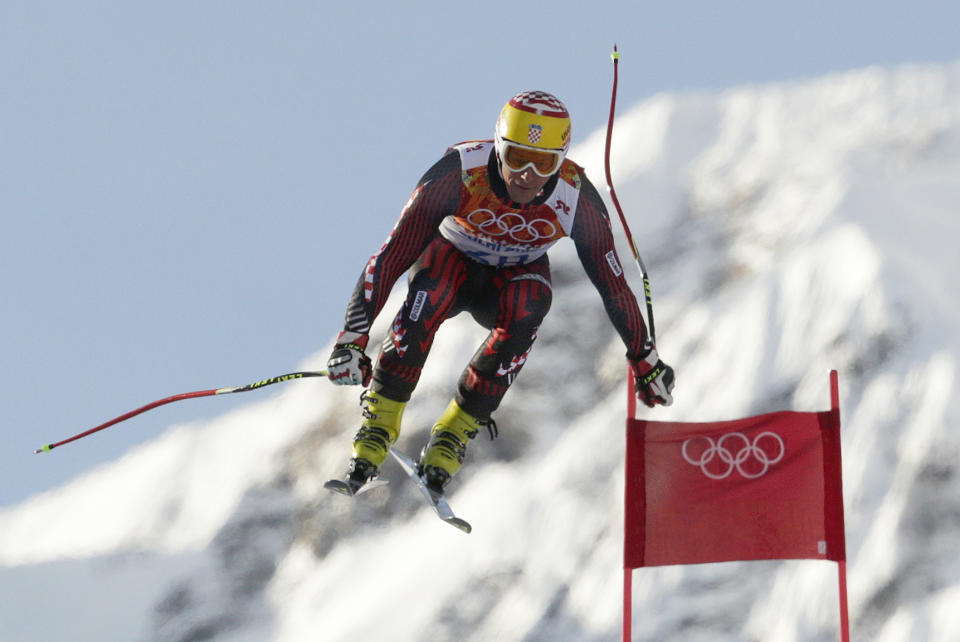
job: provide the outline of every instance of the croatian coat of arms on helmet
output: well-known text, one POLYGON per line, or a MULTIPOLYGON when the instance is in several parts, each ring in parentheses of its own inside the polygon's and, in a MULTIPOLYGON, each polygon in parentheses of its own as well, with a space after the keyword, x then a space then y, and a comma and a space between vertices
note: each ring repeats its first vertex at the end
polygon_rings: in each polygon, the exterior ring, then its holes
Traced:
POLYGON ((528 132, 527 137, 529 142, 534 144, 540 141, 543 131, 543 127, 540 125, 531 123, 528 128, 528 132))

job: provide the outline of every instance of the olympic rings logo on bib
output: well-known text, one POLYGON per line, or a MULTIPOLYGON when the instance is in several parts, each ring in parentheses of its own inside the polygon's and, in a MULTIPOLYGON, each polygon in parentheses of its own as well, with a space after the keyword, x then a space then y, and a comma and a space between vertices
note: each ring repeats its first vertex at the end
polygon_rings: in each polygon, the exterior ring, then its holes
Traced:
POLYGON ((558 232, 556 223, 544 218, 539 218, 528 220, 517 212, 505 212, 499 216, 489 209, 477 209, 467 215, 466 220, 474 229, 492 238, 507 236, 513 241, 519 243, 534 243, 538 241, 552 240, 557 237, 558 232))
POLYGON ((684 459, 690 464, 699 468, 706 477, 716 480, 727 478, 736 470, 743 478, 756 479, 766 474, 771 466, 781 461, 785 454, 785 445, 783 439, 777 434, 767 431, 757 435, 752 441, 744 433, 735 432, 724 435, 715 442, 712 438, 705 436, 697 436, 684 441, 681 449, 684 459))

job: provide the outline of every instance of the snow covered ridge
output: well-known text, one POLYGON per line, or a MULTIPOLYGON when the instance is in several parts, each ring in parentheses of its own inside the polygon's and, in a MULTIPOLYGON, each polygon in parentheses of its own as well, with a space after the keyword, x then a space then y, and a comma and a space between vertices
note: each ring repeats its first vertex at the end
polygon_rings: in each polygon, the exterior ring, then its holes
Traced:
MULTIPOLYGON (((451 487, 450 503, 475 526, 469 537, 436 522, 397 471, 387 472, 392 484, 353 501, 323 492, 322 481, 341 471, 358 417, 357 394, 315 381, 294 382, 212 422, 183 426, 64 487, 0 513, 0 638, 15 640, 350 640, 365 637, 398 640, 615 640, 619 629, 622 508, 623 351, 568 242, 553 250, 555 301, 528 363, 497 417, 502 437, 473 442, 464 472, 451 487)), ((840 370, 851 617, 854 640, 960 640, 960 505, 957 364, 960 341, 960 303, 957 299, 960 177, 960 64, 868 69, 806 81, 692 94, 658 95, 618 114, 612 160, 615 185, 651 275, 660 352, 679 374, 674 407, 652 411, 652 418, 708 421, 779 409, 814 410, 828 407, 827 370, 840 370)), ((831 564, 806 561, 644 569, 634 575, 634 637, 640 640, 836 640, 836 574, 831 564)), ((415 454, 483 333, 464 318, 445 325, 406 417, 400 447, 415 454)), ((603 132, 596 132, 570 153, 602 187, 603 132)), ((381 335, 398 303, 395 299, 376 326, 381 335)), ((317 368, 328 354, 324 347, 302 365, 317 368)), ((385 231, 374 232, 371 253, 385 231)))

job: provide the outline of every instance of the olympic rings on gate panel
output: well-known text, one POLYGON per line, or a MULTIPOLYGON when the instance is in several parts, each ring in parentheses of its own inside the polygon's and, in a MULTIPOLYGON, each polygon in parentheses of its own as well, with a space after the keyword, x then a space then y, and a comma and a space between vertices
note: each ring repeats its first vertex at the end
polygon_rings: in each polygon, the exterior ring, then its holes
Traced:
POLYGON ((711 437, 699 436, 685 440, 682 445, 682 455, 689 464, 699 467, 706 477, 717 480, 730 476, 735 470, 746 479, 755 479, 765 474, 771 466, 781 461, 785 454, 785 445, 783 439, 775 433, 767 431, 759 434, 751 441, 747 436, 739 432, 728 433, 715 442, 711 437), (752 458, 759 464, 757 470, 751 470, 743 465, 752 458), (704 444, 705 448, 697 456, 696 451, 690 452, 696 444, 704 444), (708 465, 716 458, 721 465, 712 468, 708 465))
POLYGON ((469 224, 486 235, 492 237, 509 236, 509 238, 518 243, 532 243, 537 241, 550 240, 556 238, 558 232, 556 223, 547 219, 541 218, 527 220, 519 212, 505 212, 498 216, 492 211, 488 209, 476 209, 465 218, 469 224))

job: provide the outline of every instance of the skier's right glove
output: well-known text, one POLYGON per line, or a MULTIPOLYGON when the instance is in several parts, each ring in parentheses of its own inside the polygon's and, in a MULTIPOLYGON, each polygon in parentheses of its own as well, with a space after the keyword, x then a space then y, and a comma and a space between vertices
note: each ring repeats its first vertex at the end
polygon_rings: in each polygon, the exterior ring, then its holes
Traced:
POLYGON ((674 401, 671 392, 675 384, 675 374, 673 369, 660 360, 656 348, 648 342, 645 352, 636 359, 632 360, 633 369, 635 376, 635 388, 640 400, 651 408, 658 404, 669 406, 674 401))
POLYGON ((342 331, 338 338, 327 364, 329 380, 333 383, 339 385, 356 385, 361 384, 366 387, 370 382, 372 375, 372 363, 370 358, 366 356, 365 351, 369 339, 368 335, 347 331, 342 331))

